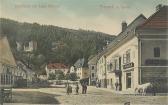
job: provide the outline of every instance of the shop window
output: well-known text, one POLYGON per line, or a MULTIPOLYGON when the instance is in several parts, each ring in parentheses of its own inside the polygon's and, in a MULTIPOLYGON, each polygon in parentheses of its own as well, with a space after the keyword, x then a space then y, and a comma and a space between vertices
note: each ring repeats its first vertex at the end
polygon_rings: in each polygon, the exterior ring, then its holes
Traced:
POLYGON ((155 47, 154 50, 154 57, 160 57, 160 48, 159 47, 155 47))

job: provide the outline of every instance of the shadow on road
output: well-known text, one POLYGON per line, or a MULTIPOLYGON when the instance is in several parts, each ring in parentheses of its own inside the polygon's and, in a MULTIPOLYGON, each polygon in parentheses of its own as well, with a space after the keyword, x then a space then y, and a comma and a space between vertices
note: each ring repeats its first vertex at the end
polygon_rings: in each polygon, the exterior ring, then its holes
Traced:
POLYGON ((17 92, 13 92, 13 96, 12 103, 20 103, 35 104, 59 104, 59 101, 55 98, 53 97, 57 97, 60 95, 54 95, 40 92, 30 91, 15 91, 17 92))

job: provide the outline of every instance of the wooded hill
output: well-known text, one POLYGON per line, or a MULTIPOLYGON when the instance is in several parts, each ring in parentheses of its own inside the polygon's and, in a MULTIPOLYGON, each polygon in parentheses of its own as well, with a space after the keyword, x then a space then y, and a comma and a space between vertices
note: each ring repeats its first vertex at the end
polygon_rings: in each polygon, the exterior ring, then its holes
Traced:
POLYGON ((87 66, 87 63, 89 56, 94 55, 103 49, 103 48, 106 44, 107 41, 111 41, 116 37, 113 35, 111 35, 99 32, 92 31, 79 29, 80 30, 69 29, 51 25, 41 25, 37 23, 27 23, 25 22, 23 23, 8 19, 2 18, 0 18, 0 31, 1 35, 5 35, 7 36, 9 41, 12 48, 13 53, 17 60, 21 60, 22 61, 26 64, 28 63, 29 57, 24 51, 17 51, 16 48, 17 48, 16 41, 22 43, 24 46, 24 43, 28 41, 32 41, 32 40, 37 42, 37 50, 33 51, 30 57, 30 63, 33 70, 37 72, 41 72, 42 69, 44 69, 44 65, 50 62, 55 62, 64 63, 68 65, 72 65, 80 58, 85 58, 85 66, 87 66))

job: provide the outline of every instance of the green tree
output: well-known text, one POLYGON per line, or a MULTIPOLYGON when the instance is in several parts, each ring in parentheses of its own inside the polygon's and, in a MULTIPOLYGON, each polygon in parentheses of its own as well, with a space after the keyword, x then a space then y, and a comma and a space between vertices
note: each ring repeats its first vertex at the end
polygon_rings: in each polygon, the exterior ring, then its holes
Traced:
POLYGON ((54 73, 50 73, 49 76, 49 80, 53 80, 56 79, 56 75, 54 73))
POLYGON ((58 69, 55 73, 56 79, 59 80, 64 80, 65 78, 65 76, 63 72, 59 70, 58 69))
POLYGON ((79 78, 77 78, 77 74, 75 73, 70 73, 69 76, 69 80, 74 81, 75 81, 79 78))

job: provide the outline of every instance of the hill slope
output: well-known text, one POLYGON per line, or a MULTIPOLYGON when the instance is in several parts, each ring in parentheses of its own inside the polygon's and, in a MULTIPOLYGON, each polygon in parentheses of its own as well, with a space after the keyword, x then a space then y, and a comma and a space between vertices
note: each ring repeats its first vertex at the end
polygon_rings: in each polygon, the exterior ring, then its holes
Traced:
POLYGON ((105 46, 107 41, 111 41, 116 37, 113 35, 109 35, 104 33, 92 31, 84 30, 76 30, 58 27, 59 26, 47 25, 41 25, 37 23, 31 23, 33 24, 27 23, 23 23, 8 19, 0 18, 0 33, 4 35, 7 35, 16 59, 20 60, 26 63, 26 65, 28 61, 30 56, 30 62, 32 67, 35 71, 40 71, 40 69, 44 68, 44 65, 49 62, 61 62, 70 65, 74 64, 76 60, 83 57, 85 58, 86 63, 90 55, 95 55, 98 51, 102 50, 103 46, 105 46), (29 57, 24 51, 18 51, 16 50, 17 46, 16 47, 16 42, 22 43, 24 46, 24 43, 32 40, 37 42, 37 50, 35 50, 29 57))

